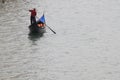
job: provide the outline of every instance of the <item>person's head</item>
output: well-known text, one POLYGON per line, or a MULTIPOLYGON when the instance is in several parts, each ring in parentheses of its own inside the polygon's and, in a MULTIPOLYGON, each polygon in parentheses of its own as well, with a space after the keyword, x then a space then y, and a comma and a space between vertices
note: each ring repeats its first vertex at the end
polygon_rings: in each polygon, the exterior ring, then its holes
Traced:
POLYGON ((34 8, 32 9, 36 11, 36 8, 34 8))

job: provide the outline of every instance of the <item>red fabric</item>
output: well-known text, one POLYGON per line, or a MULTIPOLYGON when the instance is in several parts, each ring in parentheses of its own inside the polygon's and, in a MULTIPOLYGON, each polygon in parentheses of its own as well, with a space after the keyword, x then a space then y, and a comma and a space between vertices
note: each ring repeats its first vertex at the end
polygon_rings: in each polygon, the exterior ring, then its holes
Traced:
POLYGON ((34 10, 29 10, 30 13, 31 11, 31 16, 35 17, 37 13, 36 14, 36 10, 32 9, 34 10))

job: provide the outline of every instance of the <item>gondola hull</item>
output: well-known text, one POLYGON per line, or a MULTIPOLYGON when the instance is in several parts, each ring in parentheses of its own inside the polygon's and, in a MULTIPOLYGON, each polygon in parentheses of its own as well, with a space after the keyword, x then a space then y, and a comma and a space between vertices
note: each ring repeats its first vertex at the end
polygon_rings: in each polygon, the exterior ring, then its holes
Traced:
POLYGON ((46 26, 40 27, 39 28, 38 23, 34 24, 36 23, 33 24, 29 26, 30 34, 38 34, 42 35, 46 32, 45 27, 46 26))

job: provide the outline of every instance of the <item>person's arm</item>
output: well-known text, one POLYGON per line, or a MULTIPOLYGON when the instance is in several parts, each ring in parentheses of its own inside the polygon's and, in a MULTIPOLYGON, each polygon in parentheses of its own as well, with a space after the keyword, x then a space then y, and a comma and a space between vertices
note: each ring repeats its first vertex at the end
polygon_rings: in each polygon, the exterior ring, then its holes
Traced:
POLYGON ((32 12, 32 10, 29 10, 29 12, 32 12))

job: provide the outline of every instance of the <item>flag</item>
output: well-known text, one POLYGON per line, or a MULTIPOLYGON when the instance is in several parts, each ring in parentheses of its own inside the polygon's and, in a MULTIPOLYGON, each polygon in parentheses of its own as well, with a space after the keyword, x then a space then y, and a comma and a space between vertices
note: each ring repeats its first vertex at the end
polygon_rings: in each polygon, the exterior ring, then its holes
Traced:
POLYGON ((41 18, 38 20, 40 21, 44 23, 45 23, 45 20, 44 13, 41 18))

